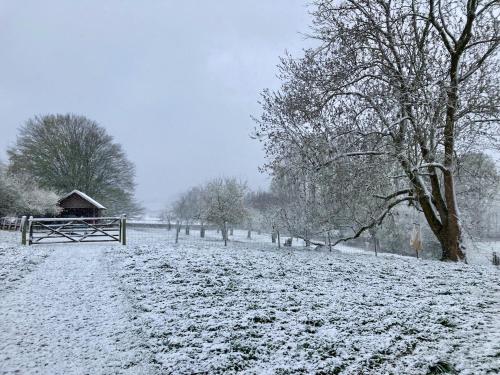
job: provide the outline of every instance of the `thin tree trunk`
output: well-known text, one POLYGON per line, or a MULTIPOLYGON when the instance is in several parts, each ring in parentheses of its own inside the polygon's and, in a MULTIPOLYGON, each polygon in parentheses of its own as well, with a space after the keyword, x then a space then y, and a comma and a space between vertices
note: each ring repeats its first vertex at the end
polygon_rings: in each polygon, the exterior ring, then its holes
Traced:
POLYGON ((224 241, 224 246, 228 246, 227 245, 228 234, 227 225, 225 221, 224 224, 222 232, 223 237, 224 241))

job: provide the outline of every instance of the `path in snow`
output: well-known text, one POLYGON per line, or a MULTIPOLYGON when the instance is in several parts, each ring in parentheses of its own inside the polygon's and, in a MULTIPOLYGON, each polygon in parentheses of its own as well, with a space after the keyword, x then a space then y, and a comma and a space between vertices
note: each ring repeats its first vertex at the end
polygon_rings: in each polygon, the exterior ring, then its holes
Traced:
POLYGON ((127 309, 128 303, 119 291, 110 274, 106 257, 107 246, 73 246, 57 246, 47 259, 35 270, 24 278, 21 283, 4 295, 0 304, 0 374, 85 374, 150 373, 141 362, 141 343, 129 321, 127 309))

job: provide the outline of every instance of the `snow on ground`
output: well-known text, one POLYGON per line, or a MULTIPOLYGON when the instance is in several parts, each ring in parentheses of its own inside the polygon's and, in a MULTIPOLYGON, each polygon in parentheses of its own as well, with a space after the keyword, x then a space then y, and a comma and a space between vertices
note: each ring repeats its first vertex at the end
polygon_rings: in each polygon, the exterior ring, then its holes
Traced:
POLYGON ((436 374, 443 370, 467 374, 493 374, 500 366, 500 270, 490 265, 450 264, 399 256, 382 255, 378 257, 346 247, 334 252, 284 248, 276 249, 265 234, 246 241, 244 232, 237 232, 226 248, 214 232, 202 240, 193 235, 188 240, 184 235, 176 246, 170 232, 129 230, 129 245, 62 245, 19 247, 15 239, 0 231, 0 298, 0 374, 82 374, 155 374, 229 373, 268 374, 314 373, 323 374, 436 374), (31 259, 37 259, 36 264, 26 268, 31 259))
POLYGON ((109 245, 52 245, 50 249, 44 246, 18 247, 14 253, 39 252, 46 255, 46 259, 3 295, 0 307, 0 374, 129 374, 150 373, 144 361, 148 362, 133 327, 126 299, 120 292, 108 268, 106 251, 109 245))
POLYGON ((351 254, 274 249, 269 246, 234 242, 225 248, 216 242, 186 241, 178 245, 164 244, 143 239, 143 244, 132 245, 111 254, 120 280, 134 304, 137 315, 136 324, 146 338, 160 373, 228 373, 241 371, 248 373, 302 373, 425 374, 448 368, 467 374, 493 373, 500 365, 499 271, 491 266, 474 266, 417 260, 413 258, 351 254))
POLYGON ((28 274, 37 268, 39 264, 43 262, 50 253, 50 248, 20 247, 20 232, 14 232, 0 231, 0 298, 2 298, 3 294, 14 287, 17 284, 28 274))

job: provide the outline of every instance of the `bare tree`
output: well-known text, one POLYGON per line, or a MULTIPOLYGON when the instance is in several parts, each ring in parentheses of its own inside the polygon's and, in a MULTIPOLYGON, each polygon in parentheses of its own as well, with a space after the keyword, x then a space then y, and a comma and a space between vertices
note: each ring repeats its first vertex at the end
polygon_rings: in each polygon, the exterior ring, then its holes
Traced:
POLYGON ((465 154, 459 161, 457 171, 457 179, 456 183, 457 199, 462 213, 464 226, 471 236, 481 237, 487 234, 494 211, 498 209, 495 203, 499 196, 500 176, 497 170, 494 160, 489 156, 482 152, 465 154))
POLYGON ((217 178, 207 183, 204 189, 203 199, 207 220, 218 225, 222 230, 222 235, 225 242, 227 244, 228 235, 227 230, 227 225, 234 225, 242 223, 246 216, 247 212, 244 203, 246 189, 246 185, 233 178, 217 178))
POLYGON ((175 218, 175 215, 173 207, 170 205, 168 205, 161 211, 160 216, 160 220, 168 222, 167 223, 167 229, 170 230, 171 230, 172 226, 172 222, 175 218))
POLYGON ((248 206, 255 212, 257 212, 260 220, 259 227, 264 230, 269 230, 271 233, 271 239, 274 244, 276 241, 276 234, 282 229, 281 213, 282 205, 280 204, 280 200, 278 196, 272 192, 263 191, 251 192, 247 198, 248 206))
POLYGON ((442 246, 442 260, 464 260, 465 252, 455 184, 457 162, 464 153, 495 146, 498 132, 500 89, 498 47, 500 43, 499 2, 488 0, 376 0, 349 0, 343 1, 317 0, 315 4, 312 35, 319 43, 319 47, 305 51, 304 58, 296 59, 288 56, 281 61, 280 74, 283 84, 278 92, 264 91, 262 112, 255 135, 263 141, 269 160, 267 168, 274 173, 282 168, 290 156, 290 149, 299 150, 303 167, 316 173, 347 160, 350 169, 367 168, 374 181, 387 180, 393 188, 392 192, 376 194, 382 204, 375 205, 367 220, 359 224, 353 234, 338 241, 356 237, 381 223, 392 209, 403 203, 411 204, 423 213, 428 224, 442 246))
POLYGON ((206 221, 206 210, 203 198, 204 190, 200 187, 193 187, 179 197, 179 199, 173 204, 173 213, 176 217, 178 219, 186 225, 186 234, 189 234, 189 230, 190 226, 194 221, 198 221, 201 225, 201 229, 200 233, 201 237, 204 237, 204 224, 206 221))

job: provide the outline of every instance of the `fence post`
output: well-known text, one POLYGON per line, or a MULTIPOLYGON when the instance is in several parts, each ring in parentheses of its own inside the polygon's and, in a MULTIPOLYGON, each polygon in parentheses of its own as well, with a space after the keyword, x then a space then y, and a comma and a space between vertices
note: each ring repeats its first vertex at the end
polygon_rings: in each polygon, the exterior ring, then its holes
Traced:
POLYGON ((28 229, 29 236, 28 241, 28 245, 30 245, 32 244, 33 232, 33 226, 32 224, 33 220, 33 216, 30 216, 29 220, 28 229))
POLYGON ((126 220, 127 216, 124 214, 123 213, 121 220, 121 243, 122 245, 126 245, 126 220))
POLYGON ((497 252, 493 252, 492 257, 492 263, 493 265, 498 266, 500 265, 500 257, 495 253, 497 252))
POLYGON ((27 243, 26 237, 27 233, 26 216, 22 216, 20 225, 21 235, 21 243, 22 245, 26 245, 27 243))

